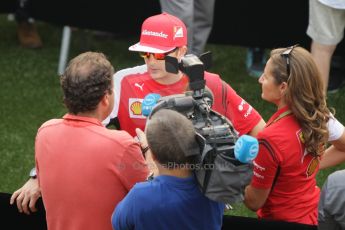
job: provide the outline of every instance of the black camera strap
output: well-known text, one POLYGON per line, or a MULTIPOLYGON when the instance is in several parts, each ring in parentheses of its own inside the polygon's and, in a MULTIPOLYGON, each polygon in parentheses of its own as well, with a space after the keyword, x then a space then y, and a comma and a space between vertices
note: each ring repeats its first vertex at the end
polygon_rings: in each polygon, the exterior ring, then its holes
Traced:
MULTIPOLYGON (((202 164, 213 164, 214 166, 215 157, 216 159, 217 150, 217 146, 213 144, 212 147, 213 148, 208 148, 207 149, 208 145, 206 145, 204 152, 202 156, 202 164)), ((204 193, 206 192, 213 169, 213 168, 209 167, 205 168, 205 175, 202 188, 202 192, 204 193)))

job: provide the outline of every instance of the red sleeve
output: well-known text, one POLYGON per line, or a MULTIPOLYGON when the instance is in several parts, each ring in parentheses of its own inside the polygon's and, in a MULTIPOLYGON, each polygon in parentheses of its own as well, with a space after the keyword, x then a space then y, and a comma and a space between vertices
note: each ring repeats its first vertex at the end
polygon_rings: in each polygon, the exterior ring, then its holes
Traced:
POLYGON ((207 87, 211 90, 214 98, 212 109, 213 109, 223 115, 224 115, 233 123, 234 127, 239 133, 241 135, 249 133, 260 121, 262 118, 260 114, 248 103, 236 93, 234 89, 228 84, 221 79, 220 76, 212 73, 206 72, 205 75, 206 83, 207 87))
POLYGON ((279 164, 273 149, 267 141, 263 139, 259 139, 259 152, 257 156, 253 162, 254 166, 253 175, 251 183, 252 186, 256 188, 265 189, 269 189, 271 188, 277 172, 279 164))
POLYGON ((128 146, 122 160, 122 170, 120 174, 121 175, 120 179, 121 179, 124 185, 128 190, 129 191, 136 183, 144 181, 147 179, 149 172, 146 162, 142 154, 138 143, 133 142, 133 143, 128 146))
POLYGON ((260 114, 248 103, 242 98, 227 84, 222 83, 225 88, 224 92, 225 94, 226 104, 226 110, 225 114, 228 119, 233 123, 234 127, 239 133, 241 135, 249 133, 260 121, 262 118, 260 114))

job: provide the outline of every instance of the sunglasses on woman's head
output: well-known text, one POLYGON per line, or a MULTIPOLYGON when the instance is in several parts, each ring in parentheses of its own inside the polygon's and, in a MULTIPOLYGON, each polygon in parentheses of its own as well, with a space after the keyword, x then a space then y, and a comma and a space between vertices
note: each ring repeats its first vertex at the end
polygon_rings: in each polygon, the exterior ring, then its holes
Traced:
POLYGON ((143 52, 139 52, 139 55, 143 58, 149 58, 151 54, 156 60, 165 60, 165 58, 167 55, 176 51, 177 47, 171 51, 164 53, 157 53, 143 52))
POLYGON ((281 56, 285 58, 286 60, 287 72, 288 78, 289 80, 290 74, 290 55, 294 48, 300 45, 298 44, 291 46, 287 48, 286 49, 285 51, 281 53, 281 56))

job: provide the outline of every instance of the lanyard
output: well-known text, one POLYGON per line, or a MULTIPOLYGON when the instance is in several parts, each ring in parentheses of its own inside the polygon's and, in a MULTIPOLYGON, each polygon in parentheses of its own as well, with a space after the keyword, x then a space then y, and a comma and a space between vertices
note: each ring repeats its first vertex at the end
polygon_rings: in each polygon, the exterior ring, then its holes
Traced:
POLYGON ((266 128, 267 127, 276 122, 284 117, 288 116, 288 115, 292 114, 292 111, 290 110, 288 110, 282 113, 272 121, 266 124, 266 128))

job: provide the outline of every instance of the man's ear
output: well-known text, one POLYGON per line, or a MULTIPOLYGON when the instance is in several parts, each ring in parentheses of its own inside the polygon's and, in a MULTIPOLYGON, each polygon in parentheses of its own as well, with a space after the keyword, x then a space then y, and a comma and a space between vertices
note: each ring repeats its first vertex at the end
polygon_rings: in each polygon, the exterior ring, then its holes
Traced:
POLYGON ((101 98, 100 105, 105 106, 105 107, 109 106, 110 102, 110 100, 109 102, 110 97, 114 96, 113 94, 105 93, 105 95, 101 98))
POLYGON ((101 101, 102 105, 107 105, 109 102, 108 94, 107 93, 102 97, 101 101))

